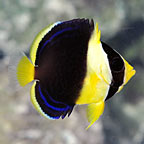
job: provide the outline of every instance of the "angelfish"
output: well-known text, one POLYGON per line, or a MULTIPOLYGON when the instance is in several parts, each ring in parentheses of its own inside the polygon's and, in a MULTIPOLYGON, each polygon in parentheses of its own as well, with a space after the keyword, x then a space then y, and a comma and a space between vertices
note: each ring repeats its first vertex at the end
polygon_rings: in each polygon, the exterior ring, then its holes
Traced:
POLYGON ((104 105, 105 101, 112 97, 114 94, 119 92, 135 73, 134 68, 117 52, 105 43, 100 40, 101 32, 98 28, 98 23, 95 27, 93 20, 85 19, 74 19, 69 21, 57 22, 48 26, 41 31, 36 37, 33 42, 30 49, 30 57, 23 55, 18 63, 16 71, 16 75, 18 82, 22 87, 29 83, 33 81, 30 93, 32 102, 37 111, 46 118, 53 119, 65 118, 65 117, 70 115, 75 105, 87 104, 87 117, 90 124, 89 124, 88 128, 101 116, 104 110, 104 105))

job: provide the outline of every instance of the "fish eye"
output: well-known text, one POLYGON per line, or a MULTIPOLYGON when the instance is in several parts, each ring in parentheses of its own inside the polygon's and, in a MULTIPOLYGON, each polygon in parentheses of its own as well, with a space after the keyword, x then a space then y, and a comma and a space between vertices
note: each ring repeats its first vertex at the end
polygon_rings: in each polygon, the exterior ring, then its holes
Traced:
POLYGON ((114 57, 110 65, 113 72, 114 71, 120 71, 124 68, 124 64, 123 60, 119 57, 115 57, 115 59, 114 57))

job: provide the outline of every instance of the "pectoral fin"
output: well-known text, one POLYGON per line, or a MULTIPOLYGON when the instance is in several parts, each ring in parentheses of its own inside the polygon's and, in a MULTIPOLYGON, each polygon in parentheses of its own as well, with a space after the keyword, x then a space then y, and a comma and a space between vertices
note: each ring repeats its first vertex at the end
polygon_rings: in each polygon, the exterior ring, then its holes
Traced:
POLYGON ((87 108, 87 114, 88 122, 90 123, 88 127, 85 129, 87 129, 92 126, 92 123, 93 125, 95 121, 99 119, 99 118, 102 114, 104 110, 104 101, 99 101, 101 102, 89 104, 87 108))

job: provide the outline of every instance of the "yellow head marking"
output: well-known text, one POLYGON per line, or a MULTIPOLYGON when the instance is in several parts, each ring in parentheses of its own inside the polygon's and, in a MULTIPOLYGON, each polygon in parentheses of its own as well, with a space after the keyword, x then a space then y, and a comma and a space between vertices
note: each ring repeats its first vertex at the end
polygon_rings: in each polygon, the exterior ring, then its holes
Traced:
POLYGON ((128 63, 125 59, 124 61, 125 65, 125 72, 124 85, 130 80, 132 76, 134 76, 136 72, 133 67, 129 64, 128 63))
POLYGON ((129 80, 134 76, 136 72, 134 68, 122 57, 123 60, 125 65, 125 71, 124 80, 123 84, 119 87, 119 89, 117 93, 121 91, 123 89, 124 85, 126 85, 129 80))

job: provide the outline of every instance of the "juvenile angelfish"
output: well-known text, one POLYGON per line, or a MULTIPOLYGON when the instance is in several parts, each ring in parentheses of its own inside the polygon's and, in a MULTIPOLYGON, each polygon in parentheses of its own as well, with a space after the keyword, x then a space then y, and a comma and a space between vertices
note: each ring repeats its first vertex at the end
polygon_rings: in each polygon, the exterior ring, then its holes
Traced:
POLYGON ((30 58, 24 55, 20 60, 17 66, 17 71, 16 73, 18 82, 22 86, 24 86, 30 82, 33 81, 30 94, 31 94, 31 100, 34 106, 39 113, 45 117, 50 119, 54 119, 65 118, 66 115, 70 115, 75 105, 88 104, 87 109, 87 114, 88 120, 90 124, 88 128, 101 116, 104 110, 104 102, 110 98, 116 93, 119 92, 135 73, 135 71, 131 65, 117 52, 109 46, 100 40, 101 33, 98 29, 98 23, 95 27, 93 20, 83 19, 73 19, 73 20, 61 22, 57 22, 43 29, 36 37, 31 46, 30 53, 30 58))

